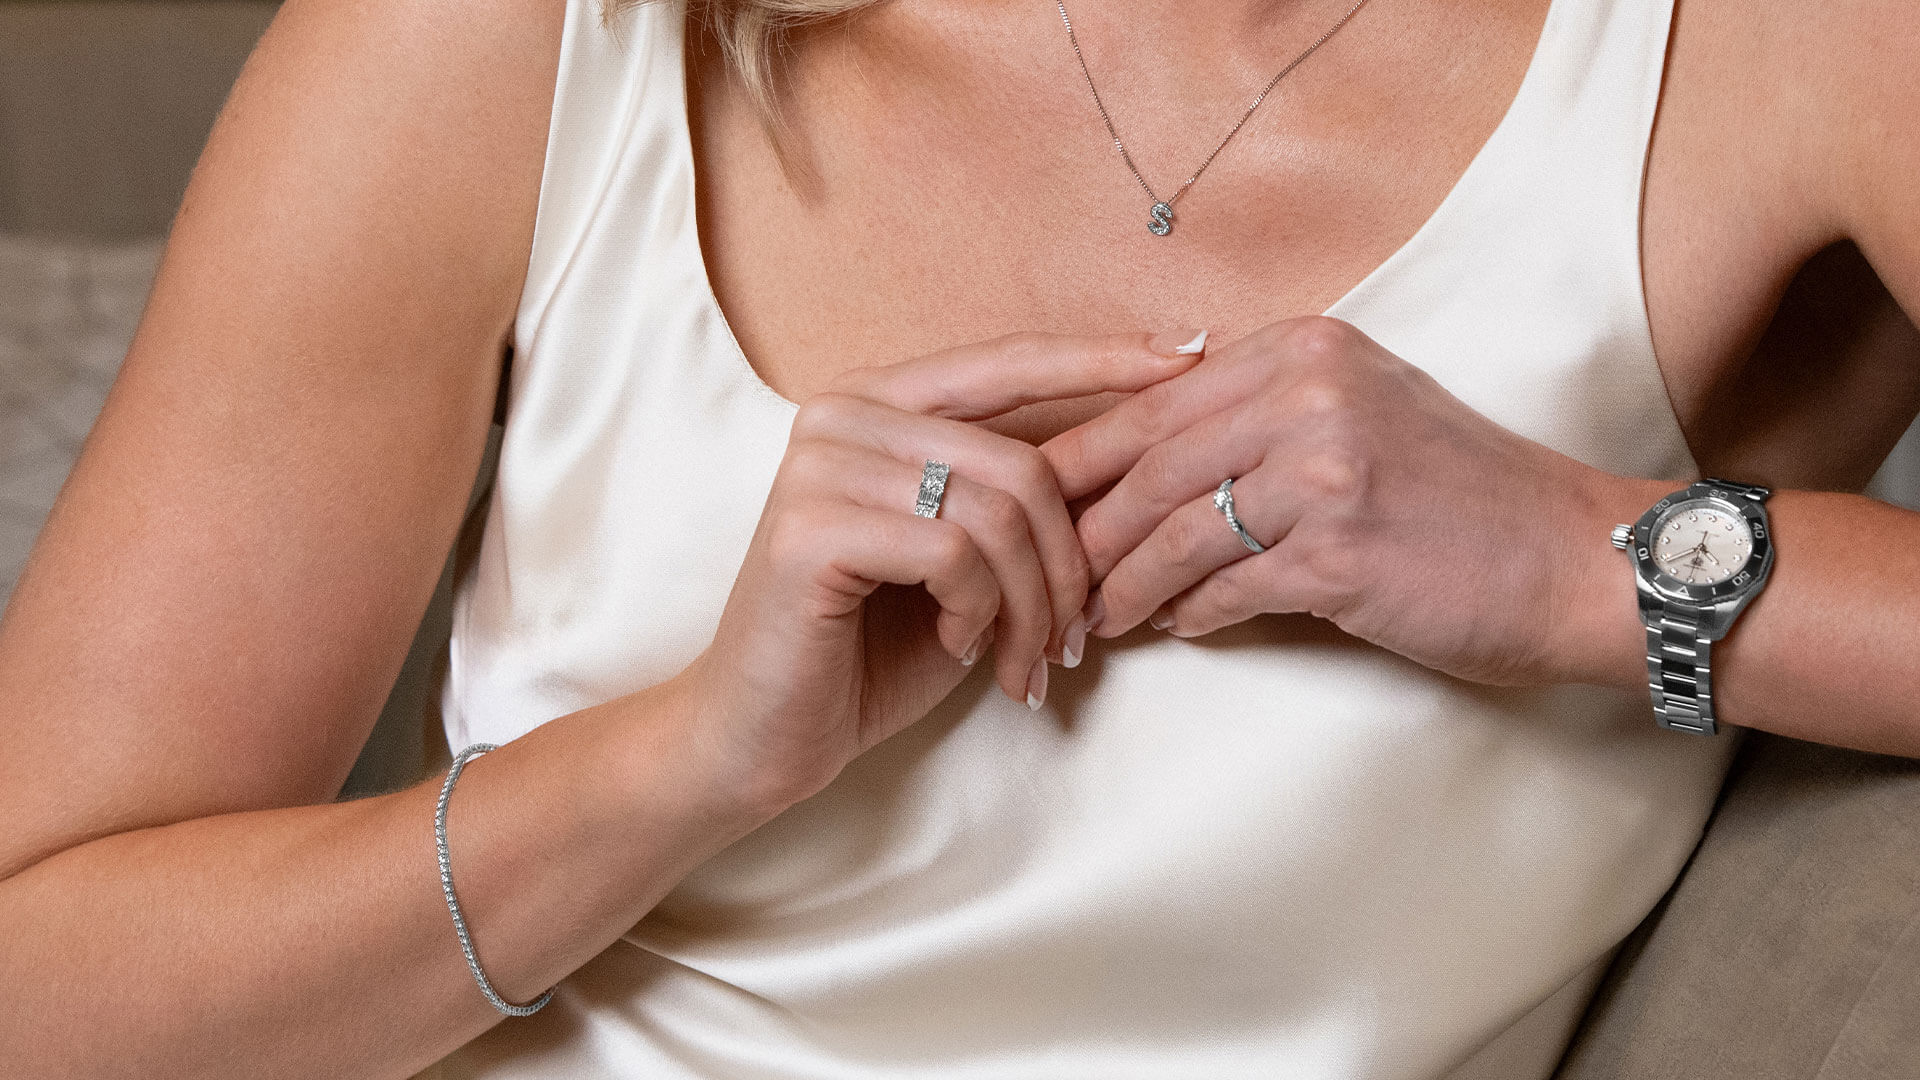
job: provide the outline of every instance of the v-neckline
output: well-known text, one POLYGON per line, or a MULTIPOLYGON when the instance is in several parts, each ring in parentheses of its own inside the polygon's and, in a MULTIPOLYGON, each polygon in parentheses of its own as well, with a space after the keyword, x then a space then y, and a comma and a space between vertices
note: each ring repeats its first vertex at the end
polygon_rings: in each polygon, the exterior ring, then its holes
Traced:
MULTIPOLYGON (((1525 71, 1502 116, 1437 205, 1407 239, 1321 312, 1336 317, 1357 295, 1371 291, 1411 259, 1450 214, 1491 159, 1494 148, 1505 140, 1537 90, 1567 0, 1550 0, 1525 71)), ((710 315, 723 332, 731 358, 750 386, 792 414, 800 407, 765 380, 746 353, 715 291, 700 234, 698 203, 698 173, 694 154, 687 61, 687 22, 680 4, 650 5, 660 12, 656 17, 674 20, 679 94, 674 132, 681 165, 689 181, 685 188, 692 255, 710 315)))

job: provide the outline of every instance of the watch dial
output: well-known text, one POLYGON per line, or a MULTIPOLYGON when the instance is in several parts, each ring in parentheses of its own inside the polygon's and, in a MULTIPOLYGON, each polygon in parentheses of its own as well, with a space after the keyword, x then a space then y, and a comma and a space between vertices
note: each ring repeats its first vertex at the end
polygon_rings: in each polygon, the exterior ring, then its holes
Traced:
POLYGON ((1666 574, 1689 585, 1713 585, 1726 580, 1741 570, 1750 558, 1753 546, 1752 534, 1741 516, 1713 504, 1697 503, 1678 506, 1657 525, 1651 551, 1654 564, 1666 574))

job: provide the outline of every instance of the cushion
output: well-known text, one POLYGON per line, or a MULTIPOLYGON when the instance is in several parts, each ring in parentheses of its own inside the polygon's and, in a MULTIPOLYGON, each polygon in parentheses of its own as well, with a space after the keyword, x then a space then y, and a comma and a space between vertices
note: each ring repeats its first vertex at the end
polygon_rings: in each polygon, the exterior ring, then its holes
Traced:
POLYGON ((1675 888, 1620 950, 1555 1080, 1913 1080, 1920 1077, 1920 761, 1854 752, 1750 732, 1703 841, 1675 888))

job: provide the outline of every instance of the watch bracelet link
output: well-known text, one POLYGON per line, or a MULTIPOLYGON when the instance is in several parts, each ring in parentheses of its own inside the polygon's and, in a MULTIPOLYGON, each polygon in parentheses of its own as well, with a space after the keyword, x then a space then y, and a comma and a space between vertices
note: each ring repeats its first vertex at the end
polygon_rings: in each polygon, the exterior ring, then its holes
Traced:
MULTIPOLYGON (((1661 728, 1699 735, 1713 735, 1718 733, 1711 698, 1711 642, 1701 631, 1701 610, 1663 598, 1648 604, 1643 612, 1646 625, 1648 679, 1656 722, 1661 728)), ((1772 491, 1767 487, 1733 482, 1716 478, 1704 478, 1691 488, 1716 488, 1763 504, 1772 491)))
POLYGON ((1710 642, 1700 634, 1698 617, 1667 603, 1648 611, 1647 631, 1649 684, 1656 722, 1662 728, 1700 735, 1717 734, 1711 698, 1710 642))

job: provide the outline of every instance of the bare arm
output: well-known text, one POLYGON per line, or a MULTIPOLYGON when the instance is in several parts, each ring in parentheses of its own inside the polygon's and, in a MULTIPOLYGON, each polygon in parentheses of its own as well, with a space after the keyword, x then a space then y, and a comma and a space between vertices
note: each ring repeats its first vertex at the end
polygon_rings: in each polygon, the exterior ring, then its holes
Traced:
MULTIPOLYGON (((1778 556, 1767 586, 1712 651, 1716 713, 1722 721, 1802 739, 1883 753, 1920 757, 1920 553, 1920 515, 1858 494, 1791 490, 1776 492, 1767 503, 1778 556)), ((1646 696, 1646 631, 1639 619, 1628 560, 1605 541, 1612 523, 1635 521, 1646 508, 1680 486, 1671 481, 1597 476, 1584 535, 1592 541, 1581 586, 1587 618, 1561 652, 1577 677, 1646 696)))
MULTIPOLYGON (((1771 581, 1715 651, 1716 701, 1727 721, 1800 738, 1880 752, 1920 756, 1920 515, 1856 494, 1788 490, 1769 500, 1779 554, 1771 581)), ((1791 83, 1777 99, 1798 103, 1784 114, 1805 169, 1795 186, 1820 228, 1853 241, 1910 321, 1920 321, 1920 26, 1903 0, 1851 0, 1839 6, 1773 5, 1779 79, 1791 83)), ((1644 676, 1644 640, 1628 592, 1606 637, 1620 684, 1638 687, 1644 676)), ((1662 493, 1643 482, 1626 502, 1614 497, 1617 520, 1628 522, 1662 493)), ((1832 437, 1843 445, 1863 435, 1851 430, 1832 437)), ((1861 403, 1860 415, 1873 416, 1879 403, 1861 403)))
MULTIPOLYGON (((408 1077, 503 1020, 477 989, 464 963, 436 875, 432 828, 437 780, 398 793, 340 803, 242 811, 121 832, 69 848, 0 883, 0 973, 10 988, 0 1038, 10 1073, 36 1077, 408 1077)), ((693 868, 766 819, 691 768, 680 733, 692 711, 675 683, 553 720, 467 766, 449 808, 449 844, 461 905, 488 977, 509 1001, 528 1001, 613 943, 693 868)))
MULTIPOLYGON (((195 172, 130 354, 0 624, 0 968, 0 1070, 18 1076, 407 1076, 501 1020, 470 981, 439 889, 431 836, 436 783, 353 803, 331 804, 393 681, 456 531, 484 443, 501 357, 526 267, 557 57, 561 4, 509 0, 290 0, 248 62, 195 172)), ((529 999, 618 937, 691 867, 763 819, 688 762, 682 688, 671 683, 554 721, 473 764, 451 804, 450 837, 456 877, 482 960, 510 999, 529 999)))

